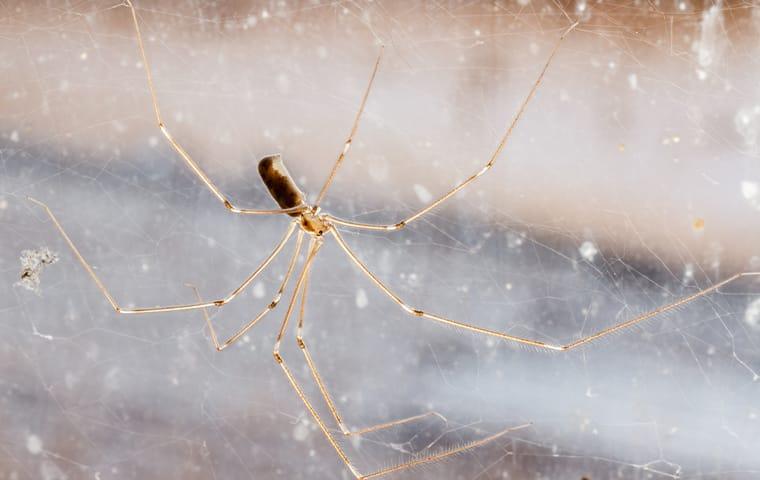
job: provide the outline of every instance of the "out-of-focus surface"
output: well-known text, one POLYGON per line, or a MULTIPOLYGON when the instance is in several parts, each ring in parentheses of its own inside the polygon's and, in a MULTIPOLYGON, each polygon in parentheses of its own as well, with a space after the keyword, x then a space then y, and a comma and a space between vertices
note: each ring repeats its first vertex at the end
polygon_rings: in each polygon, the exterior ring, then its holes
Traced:
MULTIPOLYGON (((339 153, 381 42, 386 45, 384 59, 352 150, 323 208, 358 221, 396 221, 478 169, 487 160, 560 34, 577 17, 582 22, 562 46, 546 78, 492 172, 421 221, 395 234, 344 233, 348 242, 378 275, 414 306, 481 325, 552 342, 565 342, 675 299, 740 271, 760 270, 759 70, 760 8, 748 3, 655 2, 554 4, 522 0, 515 3, 301 2, 228 3, 211 6, 172 1, 137 5, 164 115, 173 132, 229 196, 241 205, 273 207, 254 169, 259 157, 277 151, 312 199, 339 153)), ((281 236, 288 220, 229 215, 165 143, 156 128, 127 8, 111 2, 36 5, 6 2, 0 11, 0 398, 0 479, 289 478, 350 478, 271 358, 271 348, 284 308, 280 307, 233 348, 218 354, 212 348, 200 312, 124 317, 115 315, 42 212, 23 198, 30 194, 49 203, 120 303, 140 306, 193 301, 191 282, 209 299, 225 295, 253 270, 281 236), (41 271, 40 295, 18 286, 21 251, 49 246, 61 259, 41 271)), ((315 262, 305 329, 322 373, 350 425, 358 427, 435 409, 447 417, 446 424, 431 419, 345 444, 363 471, 482 437, 501 428, 532 421, 535 425, 480 449, 397 478, 760 478, 760 284, 746 279, 675 313, 571 354, 547 354, 460 332, 405 315, 354 268, 330 241, 315 262)), ((287 265, 284 253, 246 293, 214 315, 222 331, 230 334, 270 300, 287 265)), ((290 332, 284 352, 315 402, 319 398, 290 332)))

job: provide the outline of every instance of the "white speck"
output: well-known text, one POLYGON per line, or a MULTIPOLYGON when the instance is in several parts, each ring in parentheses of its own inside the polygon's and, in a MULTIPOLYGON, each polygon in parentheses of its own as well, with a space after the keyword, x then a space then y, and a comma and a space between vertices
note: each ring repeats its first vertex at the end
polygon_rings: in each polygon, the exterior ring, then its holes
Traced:
POLYGON ((389 165, 387 160, 384 156, 380 155, 371 155, 368 159, 369 166, 368 169, 369 176, 376 182, 381 183, 387 180, 388 176, 389 165))
POLYGON ((516 233, 512 232, 507 232, 507 244, 508 248, 512 249, 521 246, 524 242, 525 237, 525 233, 523 232, 516 233))
POLYGON ((682 280, 683 283, 688 283, 694 276, 694 264, 690 263, 688 263, 684 266, 684 270, 682 280))
POLYGON ((261 14, 261 18, 264 19, 268 19, 270 16, 269 12, 265 9, 264 9, 261 14))
POLYGON ((121 121, 117 120, 114 120, 110 122, 115 131, 121 133, 125 132, 127 129, 127 127, 125 123, 121 121))
POLYGON ((722 35, 724 31, 723 13, 720 0, 718 2, 702 13, 701 30, 700 38, 697 44, 697 56, 698 62, 701 67, 707 67, 712 65, 718 58, 722 52, 726 40, 722 35))
POLYGON ((742 194, 749 204, 751 206, 756 209, 760 210, 760 186, 757 182, 747 181, 743 181, 741 184, 741 188, 742 194))
POLYGON ((80 60, 84 61, 87 60, 88 56, 87 52, 82 52, 80 55, 80 60))
POLYGON ((734 117, 734 124, 737 131, 743 138, 746 146, 750 148, 756 147, 758 142, 758 138, 760 135, 760 105, 754 105, 756 106, 743 107, 738 110, 734 117))
POLYGON ((8 205, 8 202, 6 198, 0 197, 0 210, 4 210, 7 209, 8 205))
POLYGON ((705 80, 707 77, 707 73, 705 70, 701 69, 697 69, 696 71, 697 77, 699 80, 705 80))
POLYGON ((40 480, 67 480, 68 478, 66 474, 54 463, 50 461, 44 461, 40 466, 40 480))
POLYGON ((26 447, 29 452, 34 455, 41 454, 43 445, 41 439, 37 435, 31 434, 27 438, 26 443, 26 447))
POLYGON ((638 88, 638 79, 637 74, 633 73, 630 73, 628 77, 628 81, 629 87, 633 90, 637 90, 638 88))
POLYGON ((309 430, 306 424, 302 421, 295 426, 293 433, 293 438, 297 441, 301 442, 305 441, 309 434, 309 430))
POLYGON ((414 286, 419 286, 419 276, 415 273, 411 273, 407 274, 403 272, 402 271, 399 276, 402 280, 408 283, 409 285, 414 286))
POLYGON ((598 252, 598 250, 594 243, 590 241, 585 241, 579 248, 579 252, 584 259, 590 262, 593 262, 595 257, 598 252))
POLYGON ((290 91, 290 80, 288 76, 284 73, 280 73, 277 77, 276 82, 279 93, 286 94, 290 91))
POLYGON ((113 367, 109 369, 104 378, 104 386, 105 390, 110 391, 114 391, 119 390, 120 386, 120 369, 117 367, 113 367))
POLYGON ((13 130, 10 135, 9 138, 12 142, 17 143, 19 140, 19 134, 17 130, 13 130))
POLYGON ((755 199, 760 191, 760 188, 756 182, 743 181, 741 185, 742 193, 745 199, 750 200, 755 199))
POLYGON ((518 5, 522 7, 524 7, 530 4, 530 0, 517 0, 518 5))
POLYGON ((364 289, 360 288, 359 288, 356 293, 355 302, 356 302, 356 306, 361 309, 365 308, 368 304, 368 298, 366 293, 364 289))
POLYGON ((760 330, 760 297, 751 302, 745 311, 744 320, 746 324, 754 329, 760 330))
POLYGON ((79 378, 77 375, 72 372, 67 372, 64 376, 64 382, 66 386, 67 389, 72 390, 76 387, 79 382, 79 378))
POLYGON ((432 196, 430 192, 423 186, 419 184, 414 184, 413 188, 419 200, 424 203, 428 203, 432 201, 432 196))
POLYGON ((512 283, 506 283, 505 286, 506 290, 511 291, 513 287, 512 283))
POLYGON ((148 263, 144 262, 141 265, 141 271, 143 272, 147 272, 150 270, 150 266, 148 263))
POLYGON ((265 287, 262 282, 258 282, 253 286, 252 293, 255 299, 256 298, 263 298, 266 292, 265 287))
POLYGON ((158 137, 156 136, 152 136, 148 138, 148 143, 150 147, 156 147, 158 144, 158 137))
POLYGON ((248 27, 252 27, 256 25, 258 21, 257 17, 255 15, 251 15, 247 17, 246 24, 248 27))

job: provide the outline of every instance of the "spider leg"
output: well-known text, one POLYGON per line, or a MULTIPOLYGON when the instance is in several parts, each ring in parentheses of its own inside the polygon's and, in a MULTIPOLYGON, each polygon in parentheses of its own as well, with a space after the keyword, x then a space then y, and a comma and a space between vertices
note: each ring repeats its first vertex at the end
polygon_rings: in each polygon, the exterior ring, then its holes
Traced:
POLYGON ((374 425, 357 430, 351 430, 347 428, 337 408, 333 399, 319 373, 315 363, 304 339, 303 329, 310 271, 308 272, 304 280, 304 284, 301 291, 301 295, 298 325, 296 339, 299 347, 303 353, 309 369, 335 421, 345 436, 357 436, 401 425, 429 417, 434 416, 446 423, 449 422, 445 417, 437 412, 433 411, 383 423, 374 425))
POLYGON ((341 446, 337 442, 316 410, 306 396, 302 388, 287 365, 284 358, 280 353, 280 346, 299 293, 303 286, 307 272, 311 265, 320 246, 320 242, 312 238, 309 245, 307 256, 304 266, 298 277, 280 328, 276 340, 273 350, 273 355, 275 360, 282 369, 289 382, 316 422, 320 429, 343 462, 356 478, 362 478, 356 467, 351 462, 341 446))
POLYGON ((278 209, 274 210, 241 208, 233 204, 219 189, 190 155, 171 134, 163 120, 160 111, 156 92, 154 86, 151 68, 147 58, 136 12, 131 0, 124 0, 123 4, 129 8, 131 12, 137 39, 138 46, 145 70, 147 80, 157 124, 163 135, 171 146, 183 159, 195 174, 227 209, 234 213, 258 215, 285 214, 302 211, 306 209, 305 205, 284 209, 278 209))
POLYGON ((291 385, 319 427, 323 434, 346 466, 356 478, 362 480, 376 478, 407 469, 435 462, 485 444, 497 439, 513 431, 529 427, 530 423, 509 428, 479 440, 465 444, 443 452, 418 457, 391 467, 384 468, 368 474, 362 474, 351 461, 307 396, 280 353, 280 345, 299 295, 306 286, 308 273, 312 263, 322 243, 322 239, 313 238, 310 243, 306 260, 303 269, 299 275, 292 294, 273 349, 273 356, 282 369, 291 385))
POLYGON ((348 256, 370 280, 407 313, 414 316, 426 318, 440 323, 509 341, 549 350, 566 351, 597 340, 611 334, 633 326, 646 320, 677 308, 716 291, 720 288, 740 278, 754 276, 760 276, 760 272, 750 272, 738 273, 693 294, 682 297, 673 302, 596 332, 566 344, 555 345, 536 340, 520 337, 432 314, 410 306, 394 293, 374 274, 366 266, 347 245, 340 234, 333 227, 330 231, 337 240, 340 246, 348 256))
POLYGON ((66 232, 57 218, 46 204, 31 197, 26 198, 44 209, 74 254, 96 284, 103 295, 117 313, 124 314, 136 314, 166 312, 180 311, 198 309, 209 307, 220 307, 228 303, 249 286, 254 279, 261 273, 282 250, 298 225, 292 221, 285 234, 272 251, 254 271, 236 288, 223 298, 206 302, 153 307, 125 308, 121 307, 84 257, 66 232))
POLYGON ((357 130, 370 92, 378 70, 381 60, 383 54, 384 46, 381 46, 380 51, 377 58, 367 86, 364 93, 358 110, 348 137, 344 144, 343 148, 335 162, 331 171, 327 179, 323 185, 314 203, 315 207, 320 204, 345 158, 351 146, 353 138, 357 130))
POLYGON ((528 93, 499 142, 496 148, 484 166, 431 203, 410 216, 393 224, 377 224, 358 222, 343 219, 327 215, 329 220, 334 223, 353 228, 370 230, 393 231, 402 229, 411 222, 416 220, 435 208, 462 190, 488 171, 494 164, 501 153, 512 133, 540 85, 564 38, 578 25, 577 21, 567 29, 560 37, 555 45, 528 93))
MULTIPOLYGON (((267 306, 257 315, 223 343, 220 343, 206 308, 202 309, 203 314, 210 333, 211 338, 216 350, 221 352, 229 346, 234 343, 271 311, 277 306, 281 299, 282 295, 293 272, 301 249, 303 237, 303 231, 299 231, 295 248, 284 277, 275 295, 267 306)), ((193 289, 199 302, 203 302, 197 288, 193 285, 187 283, 187 286, 193 289)))

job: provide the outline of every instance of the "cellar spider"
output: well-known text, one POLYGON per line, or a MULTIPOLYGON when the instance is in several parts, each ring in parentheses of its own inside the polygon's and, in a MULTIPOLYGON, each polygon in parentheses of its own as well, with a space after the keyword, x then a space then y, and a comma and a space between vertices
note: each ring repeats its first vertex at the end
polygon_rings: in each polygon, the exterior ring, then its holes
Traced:
POLYGON ((262 209, 242 208, 231 202, 219 189, 190 155, 172 135, 162 118, 150 67, 144 46, 137 14, 131 0, 125 0, 122 5, 130 10, 158 128, 170 145, 214 196, 232 213, 247 215, 287 215, 293 218, 280 241, 256 269, 225 297, 211 301, 204 301, 195 287, 196 303, 152 307, 122 308, 84 257, 52 211, 45 203, 35 199, 29 200, 43 208, 73 253, 115 311, 120 314, 142 314, 202 309, 215 349, 221 351, 233 344, 277 306, 296 268, 305 237, 309 237, 304 263, 299 272, 274 344, 273 355, 294 390, 342 461, 357 479, 370 479, 440 460, 487 443, 531 424, 511 427, 481 439, 443 452, 420 456, 400 464, 367 473, 361 473, 345 452, 326 422, 319 414, 288 366, 279 349, 300 297, 300 304, 295 338, 319 391, 341 433, 346 436, 360 435, 404 424, 434 415, 445 420, 439 413, 430 412, 355 430, 346 427, 307 347, 303 328, 310 269, 326 237, 332 237, 354 265, 381 291, 409 315, 435 321, 460 329, 546 350, 569 351, 684 305, 742 277, 759 276, 760 272, 746 272, 733 275, 709 287, 638 316, 565 344, 551 344, 481 327, 421 310, 409 305, 368 268, 345 242, 338 227, 391 232, 401 230, 443 203, 483 175, 493 166, 538 88, 562 41, 578 24, 573 24, 561 34, 514 117, 507 127, 495 149, 484 166, 431 203, 398 222, 386 225, 355 222, 321 212, 320 205, 348 153, 359 124, 382 58, 382 47, 376 60, 347 139, 313 204, 308 204, 306 198, 292 178, 279 155, 267 156, 258 163, 259 174, 279 209, 262 209), (283 250, 296 231, 295 245, 283 279, 270 303, 251 320, 230 337, 221 343, 206 310, 211 307, 222 307, 235 298, 255 280, 283 250))

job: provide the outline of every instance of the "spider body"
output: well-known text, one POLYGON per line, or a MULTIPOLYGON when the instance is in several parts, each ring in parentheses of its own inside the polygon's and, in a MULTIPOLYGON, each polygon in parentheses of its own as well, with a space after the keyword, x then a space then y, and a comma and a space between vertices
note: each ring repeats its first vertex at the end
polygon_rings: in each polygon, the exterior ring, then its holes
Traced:
POLYGON ((312 236, 319 237, 328 232, 331 227, 328 217, 320 212, 320 208, 315 205, 308 205, 303 194, 284 165, 279 154, 263 157, 258 166, 259 173, 271 196, 282 209, 287 209, 303 207, 303 210, 296 210, 287 214, 298 219, 298 223, 302 230, 312 236))

